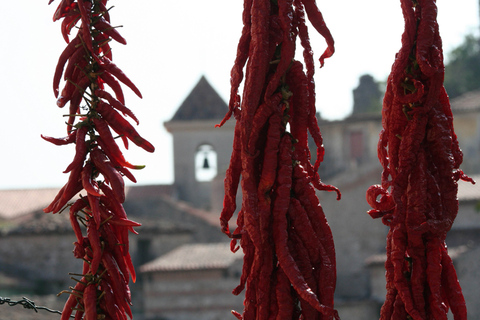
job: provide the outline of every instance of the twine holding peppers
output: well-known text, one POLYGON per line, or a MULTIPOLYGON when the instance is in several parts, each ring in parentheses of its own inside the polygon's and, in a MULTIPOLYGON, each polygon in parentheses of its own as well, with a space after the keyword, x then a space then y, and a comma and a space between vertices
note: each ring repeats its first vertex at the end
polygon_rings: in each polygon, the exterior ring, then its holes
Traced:
POLYGON ((405 30, 402 37, 402 46, 397 55, 387 82, 387 88, 383 104, 383 127, 378 145, 378 155, 383 168, 381 184, 370 187, 367 192, 367 200, 372 207, 369 213, 373 218, 381 218, 383 223, 388 226, 386 271, 387 289, 386 300, 381 310, 381 320, 410 319, 447 319, 447 311, 451 310, 456 320, 467 320, 466 306, 452 261, 448 254, 445 239, 458 212, 457 183, 459 179, 474 182, 458 169, 463 159, 453 127, 453 118, 447 94, 443 85, 444 70, 442 44, 436 19, 437 11, 435 0, 400 0, 405 22, 405 30))
POLYGON ((336 191, 339 199, 340 193, 335 187, 323 184, 318 174, 324 151, 321 134, 316 120, 313 53, 310 46, 305 17, 305 11, 311 23, 326 40, 328 47, 320 58, 321 64, 334 53, 334 41, 314 0, 245 0, 243 16, 244 25, 231 75, 231 93, 228 112, 221 125, 233 114, 236 119, 233 148, 230 164, 226 174, 224 206, 220 219, 223 232, 232 238, 232 251, 238 251, 237 240, 244 252, 243 269, 239 286, 232 291, 237 295, 245 289, 244 314, 232 311, 238 319, 339 319, 333 300, 336 278, 335 253, 332 235, 321 206, 315 192, 315 187, 320 190, 336 191), (236 193, 240 182, 242 190, 242 204, 238 214, 236 229, 232 232, 228 224, 236 210, 236 193), (308 142, 308 132, 312 136, 317 148, 316 162, 312 166, 308 142), (305 66, 294 58, 297 38, 299 38, 303 48, 305 66), (246 69, 243 99, 238 93, 246 64, 246 69))
POLYGON ((44 211, 55 213, 68 210, 72 226, 77 240, 74 244, 74 257, 83 260, 83 269, 75 287, 71 287, 70 295, 64 307, 61 320, 68 319, 75 310, 75 319, 121 319, 132 318, 129 279, 136 280, 135 272, 129 252, 128 234, 141 224, 128 219, 123 207, 125 197, 124 176, 136 183, 136 179, 128 169, 142 169, 143 166, 133 165, 126 161, 111 130, 120 137, 127 148, 130 141, 149 152, 155 151, 153 145, 142 137, 125 117, 129 117, 138 124, 138 120, 130 109, 126 107, 120 82, 128 86, 141 98, 141 93, 128 77, 112 62, 112 54, 109 42, 113 40, 126 45, 125 40, 110 23, 109 11, 106 6, 108 0, 62 0, 53 17, 54 22, 62 19, 61 30, 67 46, 61 54, 54 74, 53 87, 58 107, 69 105, 66 138, 41 137, 56 145, 75 144, 75 156, 64 172, 69 174, 68 181, 44 211), (80 23, 77 34, 70 40, 70 31, 80 23), (83 190, 87 193, 72 203, 70 201, 83 190), (66 82, 61 92, 59 88, 62 76, 66 82), (109 87, 113 95, 106 91, 109 87), (87 230, 85 235, 82 226, 87 230))

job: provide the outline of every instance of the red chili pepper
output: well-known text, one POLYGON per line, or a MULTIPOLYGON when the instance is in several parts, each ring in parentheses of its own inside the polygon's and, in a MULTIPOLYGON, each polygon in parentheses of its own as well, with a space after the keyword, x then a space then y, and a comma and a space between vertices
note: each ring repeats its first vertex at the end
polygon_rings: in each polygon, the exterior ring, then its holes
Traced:
POLYGON ((103 72, 99 74, 100 79, 108 85, 113 91, 116 97, 116 98, 120 103, 125 104, 125 101, 123 91, 119 83, 111 74, 106 72, 103 72))
POLYGON ((84 240, 82 232, 76 216, 77 212, 83 209, 87 206, 87 202, 83 199, 77 199, 74 204, 70 207, 69 214, 71 224, 77 239, 78 243, 83 246, 83 240, 84 240))
MULTIPOLYGON (((135 183, 137 182, 135 178, 131 172, 123 166, 112 156, 110 151, 108 151, 109 149, 103 141, 101 137, 97 137, 96 141, 99 147, 104 151, 105 155, 109 158, 111 162, 113 167, 119 171, 119 173, 125 176, 130 180, 135 183)), ((132 167, 135 169, 142 169, 145 167, 143 166, 136 166, 129 164, 131 163, 126 162, 125 166, 132 167)))
POLYGON ((106 21, 110 23, 110 19, 109 10, 107 9, 106 4, 107 0, 103 0, 98 3, 100 11, 99 13, 106 21))
POLYGON ((129 281, 129 273, 131 276, 134 283, 136 280, 136 274, 133 268, 133 264, 130 256, 128 252, 123 250, 120 242, 116 235, 117 231, 116 228, 120 227, 121 228, 126 226, 116 225, 112 220, 108 220, 104 225, 105 226, 102 230, 102 237, 106 240, 108 248, 107 254, 111 254, 119 268, 123 276, 123 279, 128 285, 129 281))
POLYGON ((232 154, 229 166, 226 172, 224 183, 225 188, 224 205, 220 217, 220 221, 221 227, 223 232, 229 236, 231 236, 230 228, 229 227, 228 222, 232 217, 236 209, 236 197, 240 179, 241 169, 241 156, 240 158, 241 149, 240 124, 237 122, 234 133, 233 148, 232 154))
POLYGON ((86 52, 83 47, 79 47, 71 56, 68 60, 68 62, 63 74, 63 79, 67 81, 77 80, 80 73, 84 73, 83 69, 87 66, 88 62, 86 58, 86 52))
POLYGON ((52 202, 45 208, 44 207, 43 212, 47 213, 52 212, 52 211, 55 207, 55 206, 61 198, 63 196, 66 186, 65 184, 59 191, 56 195, 52 202))
POLYGON ((55 138, 42 135, 41 136, 43 139, 54 144, 59 146, 62 145, 66 145, 75 142, 76 138, 77 130, 73 131, 66 137, 62 138, 55 138))
POLYGON ((57 104, 58 108, 63 108, 69 101, 74 100, 77 102, 72 104, 70 110, 70 114, 74 114, 77 113, 78 107, 82 97, 86 89, 90 83, 90 79, 85 74, 78 72, 78 79, 67 79, 67 84, 62 91, 60 96, 58 97, 57 104))
POLYGON ((320 239, 317 235, 305 210, 297 199, 292 199, 290 203, 289 211, 288 211, 292 227, 295 229, 295 232, 304 245, 311 262, 314 267, 318 283, 321 288, 320 299, 324 304, 333 305, 333 297, 335 286, 335 266, 330 259, 326 250, 320 239))
MULTIPOLYGON (((257 148, 257 142, 262 135, 262 130, 264 130, 267 123, 274 112, 278 115, 281 111, 282 99, 282 93, 277 93, 262 104, 257 110, 252 121, 252 125, 248 141, 247 150, 252 156, 256 156, 255 151, 257 148)), ((279 134, 280 132, 280 127, 276 127, 279 134)))
POLYGON ((54 76, 53 85, 53 86, 55 97, 58 97, 59 91, 59 85, 63 71, 63 69, 65 65, 69 58, 73 56, 77 50, 84 50, 80 48, 77 46, 81 44, 81 39, 78 35, 69 43, 60 56, 57 64, 54 76))
MULTIPOLYGON (((415 3, 405 0, 401 0, 405 29, 402 39, 402 47, 397 55, 388 80, 383 106, 382 117, 383 128, 378 145, 378 154, 383 170, 381 184, 370 187, 367 192, 367 200, 373 209, 368 212, 374 218, 380 217, 390 229, 387 239, 387 260, 386 264, 387 296, 381 311, 381 319, 386 320, 410 317, 414 319, 447 319, 447 308, 449 304, 448 287, 444 282, 444 271, 450 266, 444 252, 446 236, 458 212, 457 179, 467 179, 459 169, 462 157, 453 128, 453 118, 447 96, 442 84, 443 78, 443 60, 440 37, 436 20, 435 0, 421 0, 415 3)), ((466 319, 466 310, 459 285, 456 292, 457 305, 464 305, 460 308, 452 311, 455 319, 466 319)), ((454 272, 448 275, 455 281, 456 277, 454 272)))
POLYGON ((100 207, 100 212, 102 217, 104 221, 106 220, 113 225, 123 227, 137 227, 141 226, 141 223, 136 222, 132 220, 124 218, 121 218, 117 216, 104 207, 100 207))
POLYGON ((241 241, 244 254, 244 259, 242 273, 240 280, 240 284, 231 292, 235 295, 238 295, 244 290, 248 275, 249 275, 253 263, 254 255, 255 251, 254 246, 250 239, 247 235, 243 235, 241 241))
MULTIPOLYGON (((338 191, 335 187, 323 184, 315 171, 323 157, 323 147, 320 132, 316 123, 313 81, 313 60, 305 25, 300 28, 297 14, 302 14, 303 0, 289 0, 281 2, 246 0, 244 4, 243 22, 244 26, 237 50, 237 57, 231 73, 231 88, 229 110, 219 127, 233 114, 237 120, 231 162, 226 174, 224 206, 220 218, 222 229, 231 239, 231 250, 236 252, 237 237, 244 252, 244 263, 240 283, 233 293, 238 294, 246 287, 243 314, 233 313, 238 319, 259 319, 308 318, 339 318, 333 307, 333 293, 335 285, 335 261, 332 235, 315 194, 314 186, 321 190, 338 191), (303 220, 316 220, 303 238, 290 228, 287 213, 296 197, 302 209, 297 211, 304 215, 303 220), (309 74, 305 75, 301 63, 294 62, 296 37, 300 32, 309 74), (236 209, 235 201, 237 187, 241 178, 242 204, 237 220, 237 228, 231 233, 228 223, 236 209), (315 165, 310 164, 310 155, 307 140, 309 131, 313 134, 318 151, 318 159, 315 165), (312 253, 312 246, 301 242, 315 237, 323 249, 318 253, 312 253), (248 61, 242 102, 237 92, 243 78, 243 68, 248 61), (287 279, 282 291, 276 290, 274 282, 287 279), (310 253, 311 257, 304 254, 291 254, 297 249, 304 253, 310 253), (291 143, 297 140, 294 151, 291 143), (294 290, 284 290, 288 287, 293 286, 294 290), (288 125, 291 133, 285 132, 288 125)), ((333 39, 328 38, 329 48, 321 60, 333 52, 333 39)), ((315 7, 314 19, 322 18, 314 3, 309 5, 309 10, 315 7)), ((330 36, 328 30, 324 25, 321 30, 325 36, 330 36)))
MULTIPOLYGON (((291 253, 293 258, 296 262, 299 270, 304 276, 306 284, 310 287, 313 292, 319 292, 317 284, 316 274, 316 270, 313 263, 309 258, 308 253, 305 248, 304 244, 298 236, 296 232, 293 228, 289 228, 289 232, 288 248, 291 253)), ((311 305, 306 301, 300 297, 298 298, 301 309, 301 313, 304 319, 313 319, 318 318, 318 311, 311 305)), ((318 297, 320 303, 323 304, 320 300, 321 300, 322 296, 322 292, 318 297)), ((324 286, 324 283, 320 283, 320 285, 324 286)))
POLYGON ((148 152, 154 152, 155 148, 152 144, 140 136, 133 126, 119 114, 109 105, 102 102, 99 102, 97 106, 97 110, 112 128, 116 132, 121 135, 125 136, 131 141, 148 152))
POLYGON ((275 318, 279 320, 282 319, 297 319, 293 317, 294 311, 294 307, 296 303, 292 296, 292 290, 290 282, 288 278, 285 274, 281 268, 278 268, 276 285, 275 289, 276 293, 278 308, 278 312, 275 318))
POLYGON ((110 159, 114 158, 117 162, 123 165, 127 162, 126 161, 120 149, 116 143, 107 124, 103 119, 99 118, 94 118, 93 120, 95 127, 95 129, 99 134, 102 141, 105 153, 108 154, 110 159))
POLYGON ((73 160, 65 170, 64 173, 68 173, 69 172, 73 169, 77 167, 82 167, 88 152, 86 141, 85 142, 86 135, 88 131, 88 127, 87 126, 83 126, 78 129, 77 128, 76 141, 75 156, 73 160))
POLYGON ((87 236, 89 240, 93 256, 91 261, 90 270, 94 276, 97 272, 103 257, 103 251, 98 230, 99 226, 96 223, 94 219, 88 219, 87 232, 87 236))
POLYGON ((52 203, 42 211, 46 212, 58 213, 67 203, 69 201, 78 193, 83 189, 81 181, 81 175, 82 167, 78 167, 73 169, 70 173, 69 179, 65 186, 61 189, 52 203))
POLYGON ((62 35, 66 43, 70 43, 69 37, 71 29, 75 26, 80 19, 80 15, 78 14, 70 14, 72 15, 67 15, 62 22, 61 27, 61 29, 62 35))
POLYGON ((94 181, 92 177, 93 173, 93 166, 91 162, 92 161, 87 161, 82 171, 82 185, 85 190, 87 193, 97 197, 101 196, 98 189, 99 189, 98 184, 94 181))
POLYGON ((281 157, 283 165, 279 170, 278 175, 279 179, 283 179, 278 184, 276 191, 277 196, 274 205, 273 214, 274 218, 273 225, 273 237, 275 242, 276 252, 280 266, 291 282, 293 287, 302 298, 319 311, 326 315, 333 311, 333 309, 329 311, 327 307, 320 304, 317 297, 308 286, 303 276, 299 270, 295 261, 289 252, 287 241, 288 237, 287 228, 287 220, 286 216, 290 201, 289 195, 292 184, 293 169, 291 163, 291 137, 285 136, 284 141, 285 145, 281 149, 281 157))
POLYGON ((76 297, 77 292, 83 292, 85 289, 85 278, 81 278, 83 279, 77 283, 73 289, 72 293, 68 298, 63 308, 63 309, 60 320, 68 320, 73 312, 73 310, 78 304, 77 299, 77 295, 76 297))
POLYGON ((276 67, 275 72, 269 80, 265 93, 265 100, 268 100, 272 96, 279 86, 281 78, 284 76, 291 64, 295 54, 295 37, 290 31, 293 27, 293 16, 291 11, 293 0, 278 1, 280 24, 283 31, 280 52, 281 59, 276 67))
POLYGON ((95 196, 89 193, 87 193, 87 198, 89 203, 89 207, 91 212, 91 214, 95 222, 96 227, 100 229, 101 219, 100 213, 99 202, 100 200, 98 196, 95 196))
POLYGON ((112 55, 112 51, 110 46, 109 43, 111 39, 106 35, 102 33, 98 33, 94 38, 95 45, 98 46, 98 53, 99 55, 101 51, 108 59, 112 60, 113 56, 112 55))
POLYGON ((73 299, 73 295, 68 299, 62 319, 71 315, 73 307, 77 308, 74 319, 127 319, 127 314, 132 318, 130 290, 128 286, 129 274, 135 282, 136 276, 129 250, 129 232, 138 233, 133 229, 141 224, 128 219, 121 203, 125 200, 125 191, 123 175, 136 182, 134 177, 127 168, 140 169, 144 166, 135 166, 125 160, 112 135, 110 129, 119 133, 127 148, 129 139, 149 152, 154 152, 154 146, 138 135, 136 131, 118 112, 130 117, 138 123, 138 120, 130 109, 126 108, 122 89, 116 78, 129 86, 141 97, 140 93, 135 86, 116 65, 111 62, 112 55, 109 43, 111 38, 125 44, 125 41, 110 24, 110 19, 105 0, 94 3, 86 0, 62 0, 54 15, 54 21, 63 18, 61 29, 62 35, 68 45, 61 55, 55 71, 53 85, 58 107, 63 107, 70 101, 67 124, 68 137, 58 139, 42 136, 45 140, 58 145, 76 143, 74 159, 64 172, 70 172, 68 181, 44 211, 56 213, 63 209, 73 197, 84 188, 88 196, 79 198, 70 208, 70 218, 77 240, 74 244, 74 258, 83 259, 83 274, 85 274, 81 290, 74 293, 77 297, 73 299), (69 44, 69 35, 80 19, 78 32, 69 44), (62 75, 66 82, 59 96, 59 85, 62 75), (87 227, 86 237, 81 234, 80 221, 87 227), (111 88, 115 94, 116 99, 105 91, 105 84, 111 88), (101 103, 109 107, 102 109, 101 103), (83 99, 86 104, 80 108, 83 99))
POLYGON ((138 97, 142 98, 142 95, 139 90, 127 76, 114 63, 106 57, 102 56, 104 57, 94 57, 99 65, 100 69, 114 76, 120 81, 129 87, 138 97))
POLYGON ((314 0, 303 0, 302 3, 304 4, 305 10, 310 21, 316 30, 324 37, 326 41, 328 46, 320 58, 320 66, 322 67, 324 63, 324 59, 331 57, 335 51, 334 46, 334 40, 329 30, 324 21, 323 16, 319 10, 314 0))
POLYGON ((91 34, 90 33, 90 29, 91 17, 90 8, 92 4, 88 1, 82 0, 77 0, 78 4, 78 7, 80 11, 82 24, 81 24, 80 28, 82 29, 83 33, 81 36, 83 42, 89 52, 94 53, 91 34))
POLYGON ((106 184, 101 184, 100 187, 101 191, 103 192, 105 196, 101 200, 104 205, 113 213, 120 218, 127 218, 127 215, 123 207, 120 202, 115 201, 116 197, 115 198, 114 191, 106 184))
POLYGON ((112 187, 116 200, 122 203, 125 201, 125 187, 123 179, 119 173, 111 164, 111 163, 105 155, 100 149, 96 148, 90 152, 90 156, 97 170, 107 179, 109 183, 112 187))
MULTIPOLYGON (((78 10, 77 5, 77 3, 72 0, 62 0, 58 7, 57 8, 54 14, 53 19, 54 22, 66 16, 73 11, 78 10)), ((50 0, 49 3, 50 5, 53 1, 54 0, 50 0)))
POLYGON ((111 256, 105 255, 102 260, 103 264, 105 267, 108 273, 104 276, 107 280, 115 293, 115 298, 116 304, 128 314, 130 318, 133 318, 130 306, 131 302, 130 291, 127 284, 123 280, 118 270, 115 266, 115 262, 111 256))
POLYGON ((115 27, 111 26, 109 22, 103 18, 101 16, 93 25, 94 28, 110 37, 116 41, 122 44, 127 45, 126 41, 120 34, 116 29, 115 27))
POLYGON ((106 99, 111 106, 125 115, 127 115, 131 117, 137 124, 138 126, 139 122, 137 118, 130 109, 129 109, 119 101, 115 99, 112 95, 106 91, 99 89, 95 91, 95 95, 96 95, 100 98, 106 99))
POLYGON ((126 320, 127 318, 124 312, 121 311, 115 300, 115 295, 109 283, 101 279, 101 286, 104 294, 102 300, 100 300, 100 307, 113 319, 117 319, 126 320))
POLYGON ((244 24, 239 42, 237 48, 237 53, 234 64, 231 71, 231 87, 229 105, 229 110, 218 126, 222 126, 230 117, 233 113, 235 116, 239 116, 240 98, 238 91, 243 78, 243 70, 249 55, 249 50, 251 38, 251 9, 253 0, 244 0, 244 9, 242 17, 243 23, 244 24))
POLYGON ((97 289, 95 284, 90 284, 85 287, 83 295, 84 308, 85 316, 85 320, 97 320, 97 289))

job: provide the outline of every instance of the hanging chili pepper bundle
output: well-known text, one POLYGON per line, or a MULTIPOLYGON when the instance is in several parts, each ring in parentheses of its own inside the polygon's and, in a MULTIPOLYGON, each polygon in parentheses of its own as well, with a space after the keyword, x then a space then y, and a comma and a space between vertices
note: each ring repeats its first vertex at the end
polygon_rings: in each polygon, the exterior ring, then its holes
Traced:
POLYGON ((453 118, 447 94, 443 86, 444 69, 442 47, 436 16, 437 12, 435 0, 400 0, 405 22, 405 29, 402 39, 402 46, 397 55, 388 79, 383 105, 383 128, 378 145, 378 155, 383 168, 381 184, 370 187, 367 192, 367 201, 374 208, 368 212, 374 218, 382 218, 382 222, 390 228, 387 238, 387 259, 386 264, 387 296, 381 311, 381 320, 400 319, 447 319, 447 311, 451 310, 456 320, 468 319, 464 298, 451 259, 448 255, 445 239, 458 212, 457 183, 459 179, 474 182, 458 169, 463 159, 453 127, 453 118))
POLYGON ((125 117, 129 117, 138 124, 138 120, 130 109, 126 107, 120 81, 129 87, 141 98, 140 92, 128 77, 111 61, 112 54, 109 42, 113 40, 125 44, 125 40, 110 23, 109 11, 106 6, 108 0, 62 0, 54 15, 53 21, 62 19, 61 32, 68 45, 60 56, 54 76, 53 87, 58 106, 63 107, 69 102, 67 129, 68 136, 64 138, 41 137, 57 146, 75 143, 75 156, 64 172, 69 174, 68 181, 44 212, 56 213, 67 210, 77 240, 74 244, 74 257, 84 260, 81 278, 71 290, 64 308, 61 319, 67 319, 75 312, 75 319, 95 320, 100 319, 121 319, 132 318, 129 279, 135 280, 135 272, 129 252, 128 234, 141 224, 127 218, 123 205, 125 199, 124 176, 136 182, 129 169, 140 169, 144 167, 130 164, 124 157, 111 130, 120 136, 127 148, 129 140, 149 152, 155 151, 153 145, 142 137, 125 117), (70 31, 79 24, 77 34, 70 40, 70 31), (62 74, 65 81, 63 89, 59 90, 62 74), (71 202, 80 193, 79 198, 71 202))
POLYGON ((328 47, 320 59, 321 63, 334 52, 334 41, 314 0, 245 0, 243 16, 244 27, 238 46, 237 56, 231 74, 231 91, 229 111, 220 126, 233 114, 236 120, 232 157, 226 174, 224 206, 220 219, 223 232, 232 238, 231 251, 238 251, 237 240, 244 252, 244 264, 239 286, 232 291, 237 295, 245 289, 244 309, 242 314, 231 311, 239 319, 338 319, 333 300, 336 279, 335 254, 332 235, 314 188, 340 193, 335 187, 326 185, 321 181, 317 171, 323 156, 324 149, 316 117, 314 82, 314 62, 305 20, 305 12, 313 25, 326 40, 328 47), (236 229, 232 232, 229 227, 229 222, 236 210, 236 193, 240 182, 242 190, 242 204, 238 214, 236 229), (304 48, 305 67, 301 62, 294 59, 297 37, 304 48), (313 138, 317 148, 316 162, 312 165, 308 142, 308 132, 313 138), (246 65, 243 99, 239 97, 238 90, 243 78, 243 70, 246 65))

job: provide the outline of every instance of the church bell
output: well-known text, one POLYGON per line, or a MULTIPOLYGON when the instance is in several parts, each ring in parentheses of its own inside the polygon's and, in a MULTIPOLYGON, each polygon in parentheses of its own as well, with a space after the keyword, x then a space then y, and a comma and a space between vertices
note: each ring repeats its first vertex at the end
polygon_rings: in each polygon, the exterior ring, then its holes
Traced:
POLYGON ((202 168, 204 169, 208 169, 210 168, 207 155, 206 153, 205 155, 202 168))

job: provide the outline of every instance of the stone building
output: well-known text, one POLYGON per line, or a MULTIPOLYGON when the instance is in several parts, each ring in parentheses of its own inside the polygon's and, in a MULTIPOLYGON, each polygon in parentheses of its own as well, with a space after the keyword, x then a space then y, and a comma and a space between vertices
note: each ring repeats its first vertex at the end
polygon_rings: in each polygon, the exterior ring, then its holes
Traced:
POLYGON ((215 127, 224 117, 228 110, 228 106, 203 76, 201 78, 197 84, 179 107, 172 119, 164 124, 167 131, 171 133, 173 138, 174 170, 174 184, 179 200, 187 201, 195 206, 209 210, 218 209, 223 199, 223 193, 214 188, 220 184, 222 188, 223 175, 229 164, 233 139, 234 119, 228 121, 221 127, 215 127))
MULTIPOLYGON (((165 127, 173 135, 175 180, 173 185, 134 186, 127 189, 125 208, 130 218, 143 224, 138 235, 130 237, 132 257, 139 274, 137 283, 133 285, 135 319, 161 320, 204 319, 212 320, 232 318, 229 309, 241 310, 241 296, 235 297, 230 292, 238 283, 242 254, 228 252, 228 240, 220 231, 218 221, 223 195, 223 176, 229 162, 233 137, 234 118, 220 128, 215 128, 227 112, 227 106, 203 76, 165 127)), ((380 221, 371 219, 366 212, 370 209, 364 197, 368 186, 379 183, 381 171, 377 156, 377 145, 381 124, 381 114, 368 112, 368 108, 360 108, 344 120, 334 121, 319 120, 325 147, 325 158, 320 168, 320 174, 324 182, 338 187, 342 192, 342 200, 337 201, 334 193, 323 192, 318 194, 333 233, 336 247, 337 267, 336 307, 342 319, 369 320, 377 318, 384 295, 385 285, 384 272, 386 228, 380 221)), ((40 211, 58 190, 0 190, 0 289, 26 288, 34 281, 37 292, 62 289, 71 285, 67 273, 77 268, 71 253, 73 237, 68 231, 67 215, 44 215, 40 211)), ((478 288, 480 217, 479 210, 480 186, 461 183, 459 191, 460 208, 458 216, 447 240, 468 305, 470 320, 480 320, 480 311, 477 305, 478 288)), ((467 94, 452 101, 457 136, 465 154, 463 169, 469 175, 480 174, 480 91, 467 94)))
MULTIPOLYGON (((325 147, 325 158, 320 168, 320 173, 323 181, 341 188, 343 200, 337 202, 335 194, 322 192, 318 194, 334 236, 337 259, 337 275, 336 306, 343 319, 369 320, 378 317, 380 307, 384 297, 383 292, 385 285, 383 262, 384 257, 387 229, 380 221, 373 220, 366 212, 370 209, 365 199, 365 193, 369 186, 380 182, 381 170, 377 155, 377 146, 379 134, 381 130, 381 115, 377 112, 371 112, 367 109, 359 108, 344 120, 334 121, 319 120, 325 147)), ((451 231, 448 239, 452 254, 459 269, 463 261, 475 260, 475 249, 478 243, 476 234, 480 234, 479 217, 473 207, 480 199, 480 188, 462 183, 459 193, 460 209, 458 220, 451 231), (467 232, 465 224, 471 228, 467 232)), ((467 149, 463 167, 468 174, 478 173, 475 155, 480 149, 480 137, 478 127, 478 115, 480 115, 480 99, 472 92, 473 98, 464 97, 451 102, 456 116, 455 124, 460 144, 467 149)), ((465 296, 469 305, 471 319, 480 319, 480 315, 476 314, 474 303, 475 295, 465 296)), ((466 293, 477 290, 473 282, 464 280, 463 284, 466 293)), ((157 281, 162 284, 161 277, 168 277, 165 271, 157 270, 157 281)), ((463 275, 459 273, 459 278, 472 279, 475 273, 469 271, 463 275)), ((217 195, 223 195, 220 183, 217 179, 217 195)), ((219 207, 212 205, 213 211, 219 212, 219 207)), ((228 153, 224 156, 228 159, 231 147, 227 147, 228 153)), ((181 130, 188 130, 187 123, 181 130)), ((175 121, 166 123, 167 128, 175 121)), ((183 160, 193 158, 180 156, 183 160)), ((182 170, 179 174, 185 174, 186 170, 182 170)), ((198 122, 192 118, 192 124, 198 122)), ((208 130, 215 132, 211 126, 208 130)), ((219 119, 224 115, 220 112, 219 119)))
POLYGON ((204 320, 220 320, 225 318, 231 310, 241 311, 243 307, 243 296, 231 294, 232 289, 237 286, 242 267, 242 255, 231 253, 229 243, 223 243, 197 244, 189 244, 181 246, 162 256, 140 267, 145 283, 143 292, 146 298, 144 310, 146 319, 164 319, 187 320, 193 319, 204 320))
MULTIPOLYGON (((17 297, 36 297, 35 301, 37 305, 44 305, 48 302, 48 307, 61 310, 62 303, 51 303, 52 299, 46 296, 54 295, 74 284, 69 273, 80 273, 82 269, 82 262, 74 258, 72 252, 75 237, 72 232, 67 211, 57 215, 45 214, 42 210, 59 190, 56 189, 39 189, 35 190, 0 190, 0 210, 2 214, 0 224, 0 296, 17 297)), ((184 202, 175 200, 173 186, 167 185, 127 187, 126 192, 125 209, 132 220, 142 223, 138 234, 130 237, 130 250, 133 262, 138 271, 141 265, 167 253, 179 246, 192 243, 215 243, 226 241, 217 224, 218 219, 216 214, 191 206, 184 202)), ((143 293, 144 279, 138 275, 136 283, 130 283, 133 301, 132 309, 136 319, 142 319, 145 299, 143 293)), ((7 313, 0 309, 0 319, 5 314, 9 315, 9 320, 17 320, 44 319, 33 312, 29 313, 21 312, 17 314, 9 308, 7 313)), ((62 295, 59 300, 63 302, 67 295, 62 295)))

